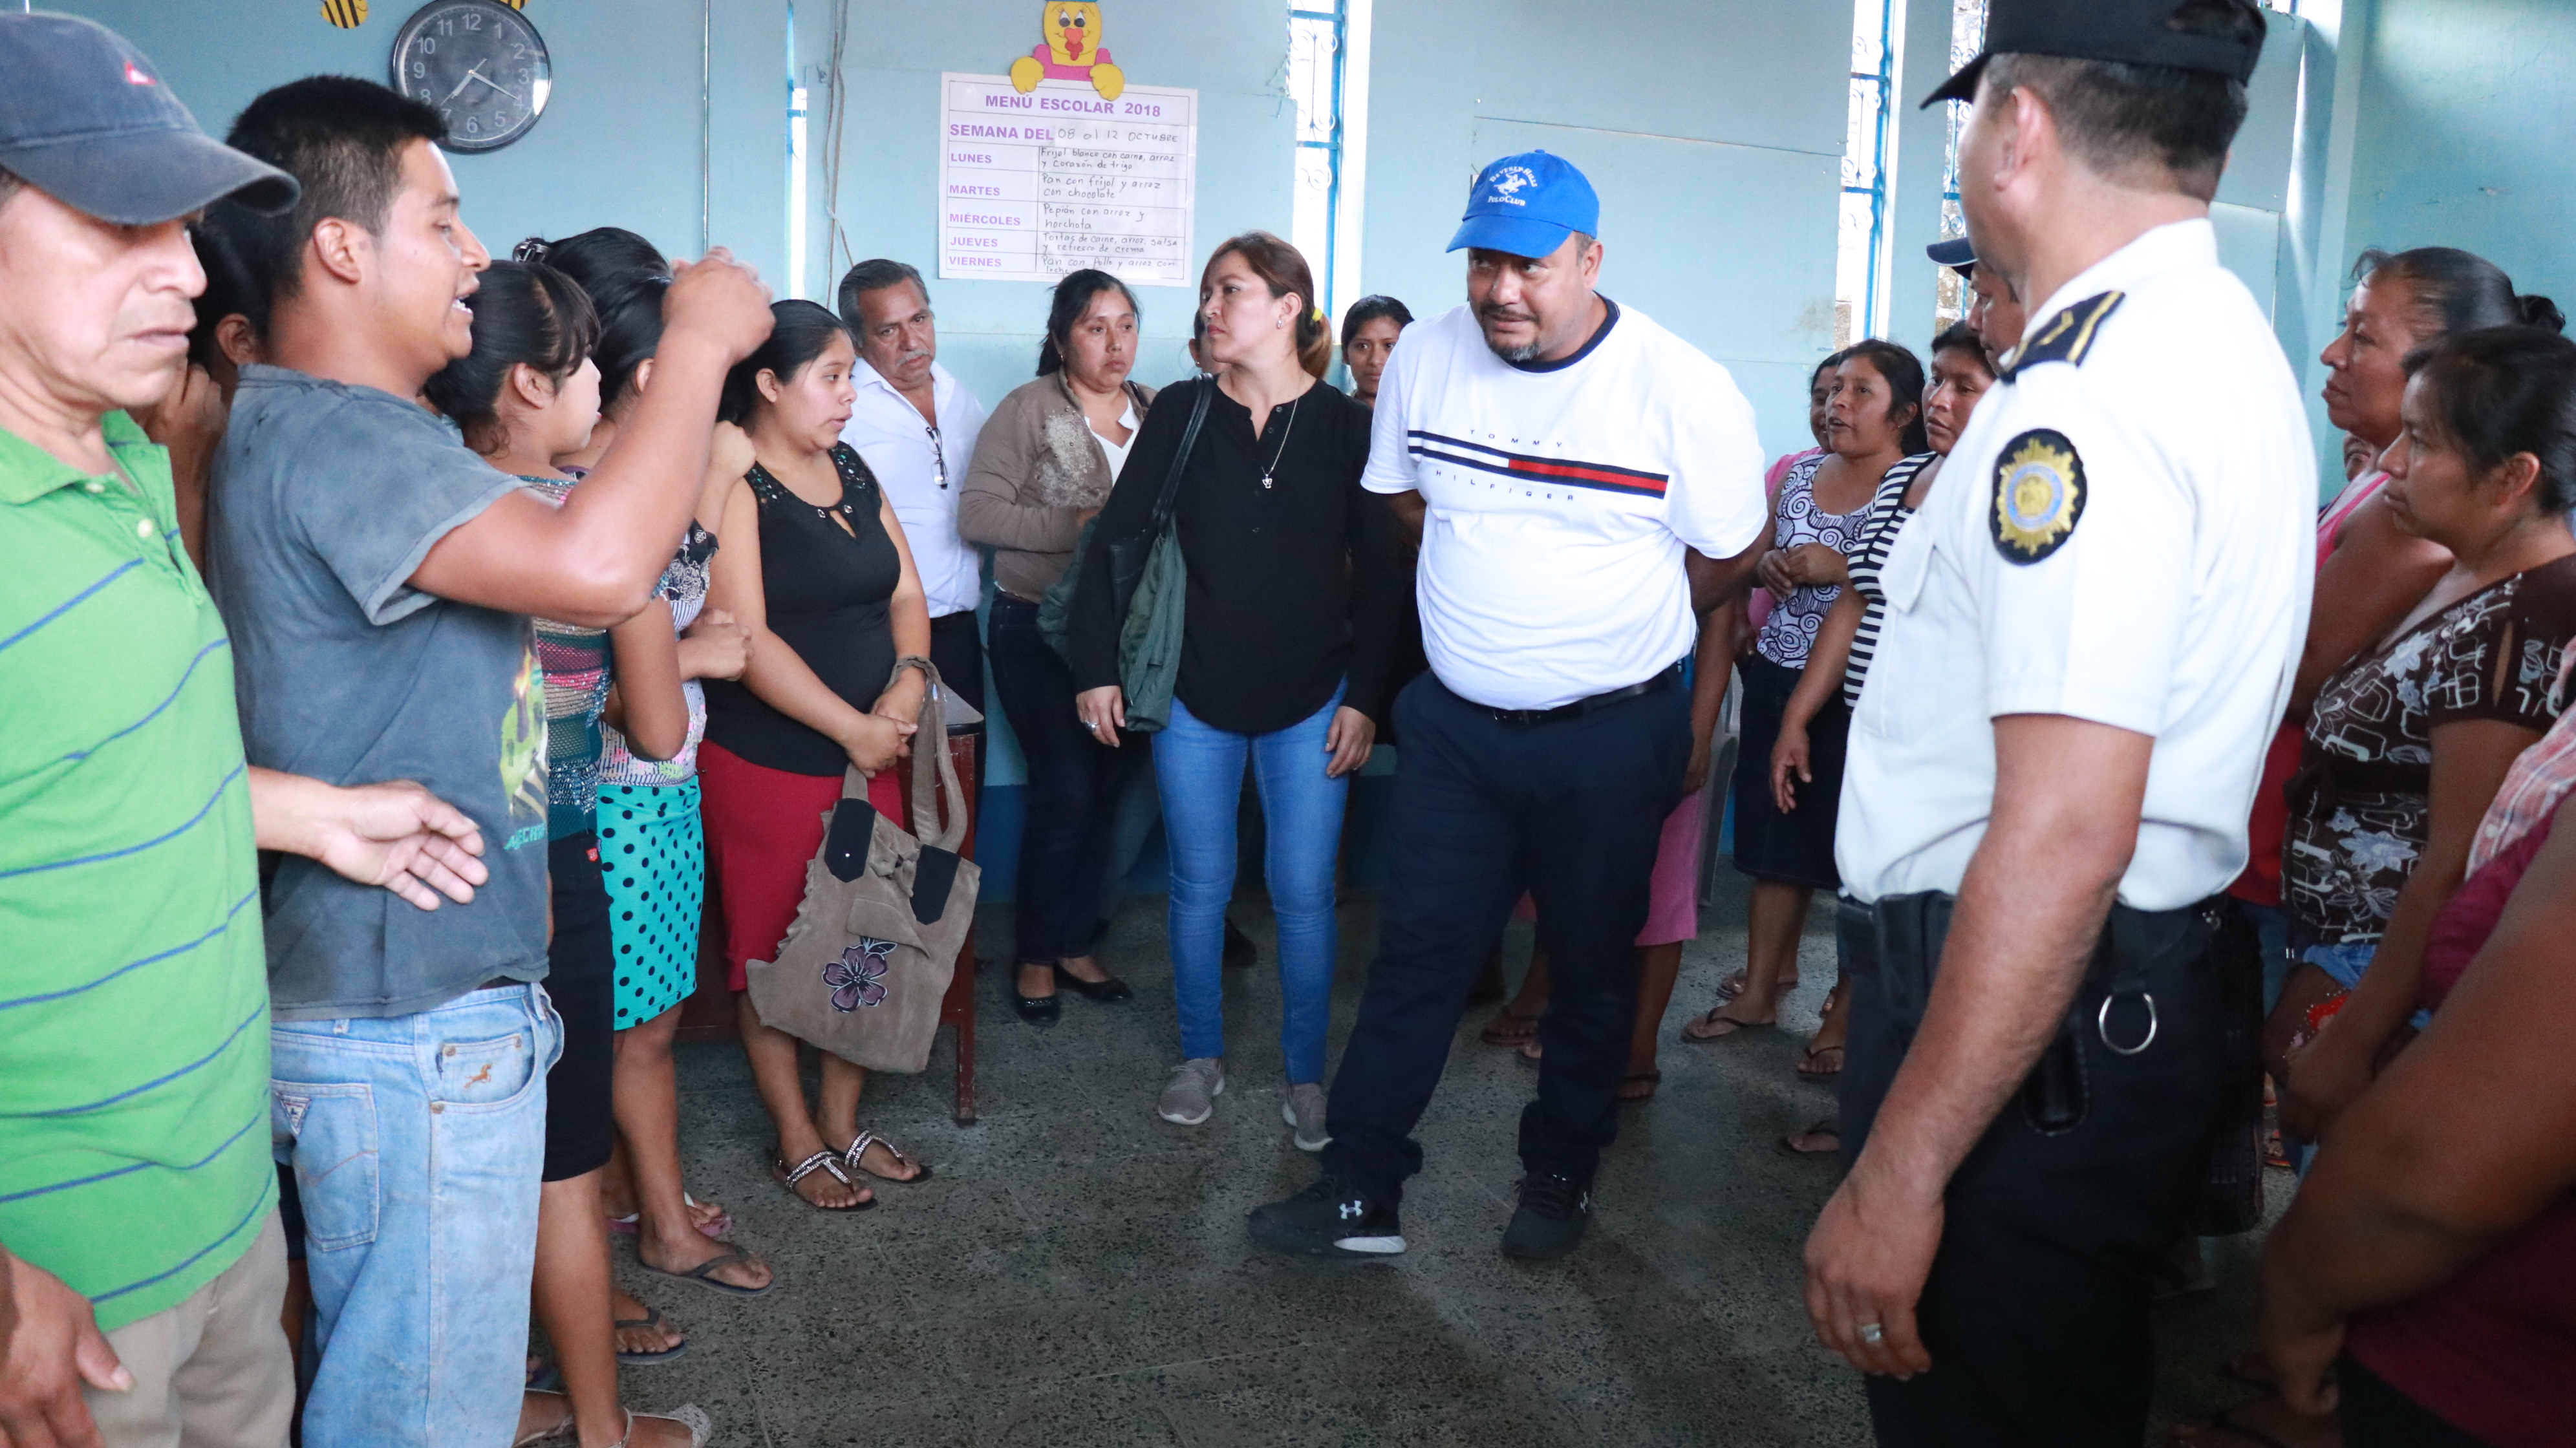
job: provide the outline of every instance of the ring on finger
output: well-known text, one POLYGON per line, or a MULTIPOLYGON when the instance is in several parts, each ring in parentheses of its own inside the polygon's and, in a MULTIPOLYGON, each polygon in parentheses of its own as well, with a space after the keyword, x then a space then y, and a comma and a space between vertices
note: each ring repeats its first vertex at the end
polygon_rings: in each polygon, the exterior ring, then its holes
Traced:
POLYGON ((1882 1344, 1885 1338, 1883 1326, 1875 1322, 1860 1324, 1857 1330, 1860 1340, 1864 1345, 1875 1346, 1882 1344))

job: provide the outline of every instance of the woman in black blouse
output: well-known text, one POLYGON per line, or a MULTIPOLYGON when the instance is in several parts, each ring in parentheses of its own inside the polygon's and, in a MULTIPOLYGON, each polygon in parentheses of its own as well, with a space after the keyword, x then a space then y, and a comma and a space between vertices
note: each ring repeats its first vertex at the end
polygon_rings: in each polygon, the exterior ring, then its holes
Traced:
POLYGON ((1170 722, 1152 746, 1173 862, 1168 927, 1185 1055, 1157 1110, 1179 1125, 1204 1123, 1223 1084, 1221 976, 1223 913, 1234 883, 1237 802, 1248 756, 1266 820, 1268 881, 1278 926, 1290 1123, 1303 1150, 1324 1146, 1324 1042, 1335 957, 1334 872, 1348 776, 1367 762, 1383 710, 1405 572, 1396 524, 1382 501, 1359 485, 1369 448, 1370 410, 1314 379, 1332 346, 1303 256, 1278 237, 1254 231, 1221 244, 1203 272, 1200 311, 1213 378, 1174 385, 1146 418, 1085 559, 1071 626, 1077 709, 1094 736, 1114 745, 1125 722, 1107 555, 1112 540, 1143 535, 1195 401, 1194 388, 1216 388, 1179 488, 1174 525, 1187 568, 1182 652, 1170 722))
POLYGON ((748 432, 757 462, 725 504, 721 548, 711 564, 708 604, 728 611, 747 631, 749 663, 740 682, 708 682, 707 727, 699 758, 708 861, 727 924, 727 952, 745 1049, 779 1138, 774 1173, 806 1203, 827 1210, 857 1210, 874 1200, 855 1173, 908 1182, 928 1172, 855 1123, 865 1070, 825 1052, 818 1112, 808 1112, 795 1039, 763 1024, 746 990, 746 962, 773 959, 802 899, 806 870, 850 766, 870 775, 869 797, 888 818, 904 819, 893 764, 905 751, 926 687, 919 671, 894 672, 897 658, 927 656, 930 629, 923 590, 891 503, 860 457, 838 438, 854 407, 855 346, 839 318, 813 302, 775 303, 773 334, 727 380, 720 416, 748 432))

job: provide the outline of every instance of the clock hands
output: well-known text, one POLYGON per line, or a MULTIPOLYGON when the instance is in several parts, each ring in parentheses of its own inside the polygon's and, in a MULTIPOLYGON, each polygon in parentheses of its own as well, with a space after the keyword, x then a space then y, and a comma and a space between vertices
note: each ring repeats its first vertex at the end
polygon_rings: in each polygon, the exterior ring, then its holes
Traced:
POLYGON ((524 103, 518 93, 502 87, 482 76, 479 63, 471 67, 448 94, 442 98, 441 104, 454 99, 471 83, 479 82, 513 100, 524 103))
POLYGON ((477 81, 515 101, 523 101, 518 93, 498 85, 480 76, 479 65, 469 70, 466 79, 477 81))

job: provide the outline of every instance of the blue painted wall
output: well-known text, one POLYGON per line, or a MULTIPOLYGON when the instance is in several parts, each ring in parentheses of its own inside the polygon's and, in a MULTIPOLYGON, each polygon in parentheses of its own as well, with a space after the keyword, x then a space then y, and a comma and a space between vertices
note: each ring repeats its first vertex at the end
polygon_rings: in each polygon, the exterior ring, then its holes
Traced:
MULTIPOLYGON (((600 224, 629 226, 676 255, 701 251, 702 68, 710 74, 715 146, 712 170, 713 237, 772 278, 782 273, 786 254, 786 0, 717 0, 711 53, 702 49, 702 10, 697 0, 530 0, 525 12, 546 39, 554 68, 554 91, 542 119, 521 141, 494 153, 453 157, 467 221, 498 254, 525 235, 559 236, 600 224)), ((49 7, 82 14, 116 29, 145 51, 205 128, 219 136, 246 102, 275 84, 313 73, 341 73, 383 82, 394 34, 416 6, 403 0, 375 0, 369 21, 352 31, 334 28, 305 0, 48 0, 49 7)))
POLYGON ((2576 230, 2576 186, 2571 186, 2570 140, 2576 137, 2576 7, 2563 0, 2377 0, 2358 29, 2364 67, 2354 150, 2349 227, 2352 249, 2444 244, 2476 251, 2502 266, 2520 287, 2576 304, 2576 262, 2567 240, 2576 230))
POLYGON ((1755 405, 1767 451, 1806 446, 1805 375, 1832 344, 1836 210, 1851 34, 1851 6, 1806 0, 1627 0, 1610 10, 1579 11, 1557 0, 1387 0, 1375 9, 1361 290, 1399 295, 1419 315, 1433 315, 1464 300, 1464 259, 1444 253, 1477 166, 1512 151, 1543 147, 1583 166, 1603 198, 1604 292, 1652 316, 1726 365, 1755 405))

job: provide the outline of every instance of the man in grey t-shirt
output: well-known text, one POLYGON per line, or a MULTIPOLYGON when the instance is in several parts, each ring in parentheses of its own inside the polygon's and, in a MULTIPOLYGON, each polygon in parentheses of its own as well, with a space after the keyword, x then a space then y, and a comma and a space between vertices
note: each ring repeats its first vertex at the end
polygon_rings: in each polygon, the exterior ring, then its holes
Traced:
POLYGON ((449 426, 414 402, 276 366, 245 366, 214 475, 213 588, 233 636, 246 749, 253 760, 329 779, 411 777, 466 811, 482 829, 491 877, 474 903, 427 915, 298 858, 279 864, 266 891, 271 1000, 276 1021, 412 1016, 497 981, 537 982, 547 974, 545 716, 530 620, 519 614, 443 600, 413 585, 412 576, 432 546, 521 486, 468 451, 449 426))
POLYGON ((417 401, 428 378, 472 346, 467 297, 489 257, 461 220, 439 112, 365 81, 319 76, 268 91, 242 113, 229 141, 302 182, 302 201, 249 239, 254 279, 273 300, 265 367, 248 369, 215 472, 216 593, 238 648, 238 686, 251 762, 341 780, 405 773, 451 795, 491 843, 491 882, 472 904, 408 920, 308 869, 281 867, 267 900, 277 1141, 298 1169, 322 1358, 302 1422, 306 1448, 421 1442, 517 1442, 550 1063, 560 1027, 538 981, 546 971, 544 729, 528 614, 606 628, 645 605, 693 512, 724 372, 768 334, 767 292, 721 254, 676 268, 651 390, 584 486, 558 507, 481 462, 417 401))

